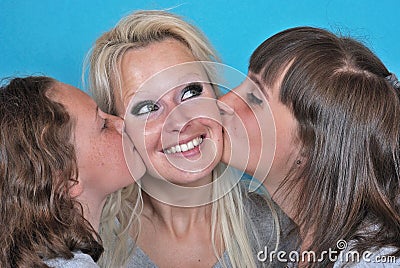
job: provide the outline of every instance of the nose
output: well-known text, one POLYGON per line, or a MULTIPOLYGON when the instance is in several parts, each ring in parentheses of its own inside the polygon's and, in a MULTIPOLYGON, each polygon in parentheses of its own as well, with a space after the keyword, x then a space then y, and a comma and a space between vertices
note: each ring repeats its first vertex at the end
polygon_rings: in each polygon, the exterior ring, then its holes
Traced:
POLYGON ((238 104, 243 101, 242 100, 238 95, 235 90, 236 89, 233 89, 218 99, 218 106, 222 115, 233 115, 236 111, 238 108, 238 104))
MULTIPOLYGON (((182 105, 178 106, 171 110, 167 116, 164 127, 167 132, 182 132, 184 128, 187 128, 190 124, 191 119, 193 119, 191 115, 192 111, 188 112, 190 111, 186 110, 190 108, 185 105, 186 104, 180 104, 182 105)), ((192 107, 193 110, 196 107, 192 107)))
POLYGON ((111 116, 111 114, 109 120, 111 120, 111 123, 115 129, 116 131, 117 129, 118 133, 122 135, 123 126, 123 122, 122 118, 121 118, 117 116, 111 116))

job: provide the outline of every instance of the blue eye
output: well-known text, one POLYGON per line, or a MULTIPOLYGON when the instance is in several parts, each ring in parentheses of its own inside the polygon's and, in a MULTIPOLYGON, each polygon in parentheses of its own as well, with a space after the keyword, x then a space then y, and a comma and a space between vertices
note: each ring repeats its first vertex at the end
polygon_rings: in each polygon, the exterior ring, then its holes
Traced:
POLYGON ((191 98, 196 97, 202 94, 203 88, 204 87, 200 84, 196 83, 186 86, 182 91, 182 94, 181 101, 184 101, 191 98))
POLYGON ((247 99, 250 103, 258 105, 261 105, 263 102, 263 100, 257 97, 251 92, 249 93, 247 93, 247 99))
POLYGON ((136 115, 142 115, 146 114, 159 110, 159 106, 155 103, 152 101, 143 101, 136 105, 131 109, 131 114, 136 115))

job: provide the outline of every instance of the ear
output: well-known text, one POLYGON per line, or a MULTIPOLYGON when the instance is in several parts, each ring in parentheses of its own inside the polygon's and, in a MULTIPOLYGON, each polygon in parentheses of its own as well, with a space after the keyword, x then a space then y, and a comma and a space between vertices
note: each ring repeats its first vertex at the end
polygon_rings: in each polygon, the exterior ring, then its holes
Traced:
POLYGON ((78 180, 76 181, 71 181, 71 184, 69 190, 69 195, 73 198, 80 196, 83 192, 83 187, 82 183, 78 177, 78 180))

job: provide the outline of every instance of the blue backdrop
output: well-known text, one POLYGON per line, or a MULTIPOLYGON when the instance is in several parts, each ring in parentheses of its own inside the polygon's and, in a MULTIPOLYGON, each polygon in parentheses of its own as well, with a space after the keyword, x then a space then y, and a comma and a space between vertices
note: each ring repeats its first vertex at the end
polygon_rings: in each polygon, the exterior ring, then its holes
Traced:
POLYGON ((137 9, 168 9, 182 16, 202 29, 216 47, 225 63, 246 73, 248 59, 251 53, 264 39, 281 30, 291 27, 305 25, 321 27, 337 32, 350 35, 365 42, 383 61, 391 71, 400 75, 400 22, 399 18, 400 0, 355 0, 349 1, 341 0, 284 0, 280 1, 266 0, 241 1, 195 0, 177 0, 171 1, 151 0, 147 1, 119 0, 106 1, 94 0, 71 0, 67 1, 41 0, 36 1, 16 0, 0 0, 0 48, 1 54, 0 77, 36 74, 44 74, 81 88, 82 64, 85 56, 92 44, 98 36, 115 25, 121 17, 137 9))

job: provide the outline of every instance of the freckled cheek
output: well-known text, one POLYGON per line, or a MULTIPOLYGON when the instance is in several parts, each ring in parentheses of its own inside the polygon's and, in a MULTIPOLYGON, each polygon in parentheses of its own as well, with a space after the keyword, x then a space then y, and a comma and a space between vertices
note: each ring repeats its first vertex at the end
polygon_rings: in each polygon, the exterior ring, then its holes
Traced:
POLYGON ((99 142, 99 153, 106 156, 112 152, 116 157, 122 156, 123 158, 123 152, 122 137, 118 132, 117 134, 116 132, 109 135, 99 142))
POLYGON ((96 167, 96 166, 100 167, 104 167, 106 164, 108 156, 109 157, 105 152, 107 147, 101 148, 100 148, 96 146, 94 148, 93 146, 91 157, 92 155, 90 162, 91 162, 91 166, 96 167))
POLYGON ((82 154, 81 154, 83 161, 88 160, 92 163, 94 163, 99 162, 97 163, 103 162, 103 159, 104 155, 103 151, 107 147, 103 148, 103 143, 99 143, 94 140, 94 141, 89 142, 87 145, 83 145, 81 150, 82 154))

